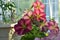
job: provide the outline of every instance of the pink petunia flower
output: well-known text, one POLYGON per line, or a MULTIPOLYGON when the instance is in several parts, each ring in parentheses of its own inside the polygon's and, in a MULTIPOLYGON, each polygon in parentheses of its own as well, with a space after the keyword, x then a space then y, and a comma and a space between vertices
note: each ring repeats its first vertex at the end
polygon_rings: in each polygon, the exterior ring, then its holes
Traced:
POLYGON ((58 25, 55 20, 50 20, 48 23, 48 29, 50 30, 49 35, 47 38, 48 40, 51 39, 49 40, 54 40, 57 35, 58 37, 59 29, 58 25))
POLYGON ((30 19, 23 19, 23 18, 19 20, 17 25, 14 26, 15 32, 19 35, 25 34, 26 33, 30 31, 31 29, 32 31, 32 27, 30 19))
POLYGON ((44 12, 42 13, 38 11, 34 11, 33 14, 33 15, 37 21, 43 20, 45 23, 46 19, 46 14, 44 12))
POLYGON ((33 4, 34 10, 39 10, 40 12, 44 12, 44 8, 45 8, 44 4, 38 0, 36 0, 33 4))
POLYGON ((40 30, 43 32, 47 32, 48 30, 48 26, 46 25, 48 25, 47 21, 45 22, 40 23, 40 30))
POLYGON ((50 20, 48 23, 48 29, 50 30, 54 30, 55 34, 56 33, 60 30, 59 29, 58 25, 55 20, 50 20))
POLYGON ((32 17, 33 13, 32 9, 31 11, 25 10, 22 16, 23 16, 24 19, 30 19, 32 17))

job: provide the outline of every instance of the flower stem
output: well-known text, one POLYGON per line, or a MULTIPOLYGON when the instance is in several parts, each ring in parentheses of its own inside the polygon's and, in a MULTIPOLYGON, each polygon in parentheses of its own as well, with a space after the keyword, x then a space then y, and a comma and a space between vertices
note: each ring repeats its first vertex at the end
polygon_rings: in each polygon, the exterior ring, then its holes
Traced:
POLYGON ((28 10, 28 13, 33 7, 32 5, 28 10))

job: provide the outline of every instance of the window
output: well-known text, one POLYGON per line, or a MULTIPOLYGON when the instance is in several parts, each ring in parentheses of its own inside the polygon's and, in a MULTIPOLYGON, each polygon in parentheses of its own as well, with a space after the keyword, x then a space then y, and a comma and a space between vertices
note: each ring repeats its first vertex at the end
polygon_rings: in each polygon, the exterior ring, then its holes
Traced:
MULTIPOLYGON (((14 2, 16 6, 16 14, 18 17, 16 18, 20 19, 23 11, 26 9, 27 9, 33 4, 31 3, 35 1, 33 0, 9 0, 10 1, 14 2)), ((0 20, 3 20, 1 14, 0 16, 0 20)), ((8 0, 3 0, 1 1, 4 1, 6 3, 8 0)), ((2 14, 1 10, 0 8, 0 11, 2 14)))
POLYGON ((0 6, 0 20, 2 20, 2 16, 1 13, 2 15, 2 10, 0 6))
POLYGON ((43 0, 43 2, 45 5, 46 6, 45 9, 47 19, 48 21, 50 17, 53 17, 58 23, 58 0, 43 0))
POLYGON ((14 3, 15 1, 16 7, 17 7, 16 12, 18 16, 18 19, 20 19, 22 14, 24 13, 22 13, 25 9, 29 9, 27 8, 31 7, 32 3, 36 0, 14 0, 16 1, 13 0, 14 3))
POLYGON ((49 20, 50 13, 49 4, 49 0, 44 0, 43 2, 45 5, 45 11, 47 20, 49 20))
POLYGON ((58 13, 59 19, 59 27, 60 25, 60 0, 59 1, 59 15, 58 13))
MULTIPOLYGON (((42 0, 46 7, 45 6, 46 17, 48 21, 50 18, 50 17, 54 17, 57 22, 58 22, 58 18, 59 20, 58 15, 58 0, 42 0)), ((16 12, 19 18, 17 19, 20 19, 21 15, 25 8, 29 8, 35 0, 9 0, 15 2, 16 6, 16 12)), ((0 20, 2 20, 2 16, 0 15, 0 20)), ((0 13, 1 15, 2 10, 1 12, 1 7, 0 9, 0 13)), ((6 2, 8 0, 4 1, 6 2)))

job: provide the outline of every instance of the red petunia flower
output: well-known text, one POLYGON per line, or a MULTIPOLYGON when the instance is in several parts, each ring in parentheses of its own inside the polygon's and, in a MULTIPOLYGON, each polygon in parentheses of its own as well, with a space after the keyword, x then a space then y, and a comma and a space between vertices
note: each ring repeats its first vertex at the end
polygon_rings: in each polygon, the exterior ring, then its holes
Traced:
POLYGON ((40 12, 44 12, 44 9, 45 7, 43 3, 37 0, 33 3, 34 10, 39 10, 40 12))
POLYGON ((23 19, 23 18, 19 20, 17 25, 14 26, 15 32, 19 35, 25 34, 26 33, 30 31, 31 29, 32 31, 32 27, 30 19, 23 19))
POLYGON ((43 13, 41 13, 37 10, 33 12, 33 15, 37 21, 43 20, 45 23, 46 19, 46 15, 43 11, 43 13))
POLYGON ((57 24, 55 20, 51 20, 48 22, 48 26, 49 30, 54 30, 56 32, 60 31, 59 30, 58 24, 57 24))

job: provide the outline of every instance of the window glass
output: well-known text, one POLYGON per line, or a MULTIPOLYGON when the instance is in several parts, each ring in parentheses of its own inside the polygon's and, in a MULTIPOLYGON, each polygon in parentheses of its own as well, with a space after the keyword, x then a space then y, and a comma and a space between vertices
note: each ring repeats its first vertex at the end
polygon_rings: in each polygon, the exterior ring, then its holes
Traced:
POLYGON ((59 13, 58 15, 59 19, 59 26, 60 26, 60 0, 58 1, 59 5, 58 3, 59 7, 58 9, 59 9, 58 13, 59 13))
POLYGON ((2 10, 0 6, 0 20, 2 20, 2 16, 1 13, 2 15, 2 10))
POLYGON ((43 0, 43 2, 45 5, 45 10, 47 21, 49 20, 50 12, 49 4, 49 0, 43 0))
MULTIPOLYGON (((24 10, 29 8, 35 0, 10 0, 13 1, 15 3, 16 7, 16 13, 18 17, 19 20, 21 16, 22 15, 24 10)), ((58 0, 50 0, 50 2, 52 9, 51 8, 52 12, 52 16, 56 19, 54 20, 58 20, 58 0)), ((47 20, 51 19, 48 17, 51 17, 50 13, 51 15, 50 10, 49 0, 42 0, 46 7, 45 6, 45 11, 47 20)), ((0 16, 0 20, 2 20, 2 16, 0 16)), ((6 2, 8 1, 6 0, 2 0, 6 2)), ((1 13, 1 8, 0 10, 0 15, 1 13)))
POLYGON ((49 20, 49 15, 51 18, 51 12, 52 12, 52 18, 53 16, 58 23, 58 0, 43 0, 43 4, 44 3, 46 7, 45 6, 46 17, 47 15, 47 20, 49 20), (51 11, 50 10, 50 6, 51 8, 52 11, 51 11), (50 5, 49 3, 50 1, 50 5))
POLYGON ((32 7, 31 6, 34 1, 35 0, 15 0, 17 1, 12 0, 15 2, 16 6, 17 7, 16 12, 18 16, 18 19, 20 19, 22 14, 23 14, 23 12, 24 10, 30 8, 28 7, 32 7))

